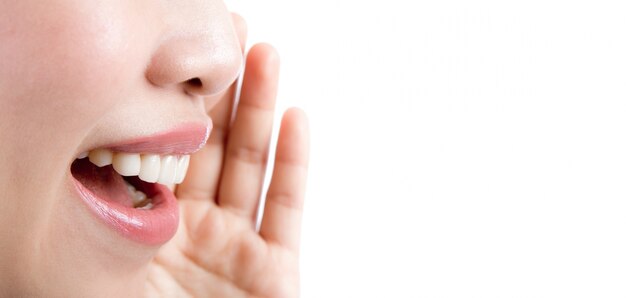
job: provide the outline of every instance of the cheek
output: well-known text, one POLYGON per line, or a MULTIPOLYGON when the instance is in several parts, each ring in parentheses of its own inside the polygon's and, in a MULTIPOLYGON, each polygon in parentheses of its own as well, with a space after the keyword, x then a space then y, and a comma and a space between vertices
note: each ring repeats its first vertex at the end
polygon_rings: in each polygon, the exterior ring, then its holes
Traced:
MULTIPOLYGON (((149 58, 138 54, 146 50, 131 46, 135 44, 147 44, 137 40, 146 35, 141 28, 149 27, 133 19, 130 14, 134 10, 122 1, 57 1, 38 4, 19 4, 13 7, 12 15, 21 17, 0 21, 0 25, 7 26, 0 34, 0 98, 3 114, 11 111, 10 115, 2 115, 4 120, 14 116, 14 121, 32 119, 66 126, 65 129, 77 128, 77 124, 88 125, 101 114, 124 99, 121 95, 130 84, 137 82, 143 74, 141 66, 146 64, 149 58)), ((19 126, 24 127, 23 121, 19 126)))
MULTIPOLYGON (((136 19, 143 15, 136 9, 124 3, 135 1, 33 0, 7 1, 0 0, 0 140, 12 145, 0 147, 0 163, 4 167, 0 175, 0 189, 6 189, 2 184, 8 180, 13 190, 28 189, 34 193, 42 190, 35 188, 53 184, 61 178, 61 170, 54 175, 40 169, 65 169, 72 158, 75 150, 89 130, 108 111, 128 98, 129 90, 136 89, 138 82, 144 83, 144 68, 150 59, 149 38, 156 36, 155 27, 136 19)), ((19 195, 27 196, 22 190, 19 195)))

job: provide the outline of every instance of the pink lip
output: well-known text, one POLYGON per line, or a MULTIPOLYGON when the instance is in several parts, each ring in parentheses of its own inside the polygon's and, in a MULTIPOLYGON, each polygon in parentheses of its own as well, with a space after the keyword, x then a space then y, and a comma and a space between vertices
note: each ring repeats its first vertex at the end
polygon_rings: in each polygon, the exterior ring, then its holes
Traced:
POLYGON ((107 201, 102 199, 85 187, 78 181, 74 178, 74 183, 79 194, 92 212, 109 226, 131 240, 148 245, 161 245, 165 243, 174 236, 178 226, 179 218, 178 207, 175 196, 167 187, 159 184, 151 184, 143 183, 147 193, 152 199, 154 206, 148 210, 137 209, 107 201))
MULTIPOLYGON (((144 210, 122 205, 113 201, 100 197, 87 188, 72 175, 73 181, 79 195, 93 213, 111 228, 117 231, 127 238, 146 245, 162 245, 174 236, 178 226, 179 218, 177 200, 172 191, 162 184, 143 182, 137 178, 135 182, 141 184, 141 188, 152 201, 154 206, 150 209, 144 210)), ((207 124, 185 124, 168 131, 127 141, 101 147, 117 151, 135 153, 175 154, 190 154, 200 149, 206 142, 212 127, 211 121, 207 124)))
POLYGON ((207 140, 212 128, 212 121, 207 124, 185 124, 168 131, 149 136, 141 137, 131 140, 108 145, 104 147, 117 152, 140 153, 169 154, 178 154, 183 155, 192 153, 203 147, 207 140))

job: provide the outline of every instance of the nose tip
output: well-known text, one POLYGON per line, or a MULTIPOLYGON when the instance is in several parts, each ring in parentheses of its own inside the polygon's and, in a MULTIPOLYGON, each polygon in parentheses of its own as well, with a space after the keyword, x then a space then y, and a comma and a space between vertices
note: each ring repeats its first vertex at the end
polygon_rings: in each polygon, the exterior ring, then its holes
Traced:
POLYGON ((242 53, 234 29, 232 34, 221 34, 220 38, 214 38, 215 35, 201 35, 193 37, 187 36, 173 38, 162 43, 152 57, 151 62, 146 72, 146 77, 152 84, 162 87, 179 86, 188 94, 199 96, 210 96, 226 89, 238 76, 242 68, 242 53))

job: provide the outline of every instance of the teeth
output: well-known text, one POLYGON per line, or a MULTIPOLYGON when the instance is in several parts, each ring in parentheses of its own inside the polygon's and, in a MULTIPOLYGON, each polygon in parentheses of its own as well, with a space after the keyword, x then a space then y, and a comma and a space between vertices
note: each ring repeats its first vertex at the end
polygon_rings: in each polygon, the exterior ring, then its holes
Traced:
POLYGON ((147 198, 147 195, 141 191, 137 190, 134 186, 126 181, 124 181, 127 187, 129 193, 131 197, 133 205, 133 207, 141 209, 149 209, 153 206, 151 200, 147 198))
POLYGON ((159 176, 158 183, 163 184, 170 184, 174 183, 174 180, 176 176, 176 171, 178 160, 175 156, 167 155, 162 157, 161 158, 161 170, 159 176))
POLYGON ((150 209, 154 206, 153 205, 151 201, 149 203, 148 201, 145 205, 141 206, 138 206, 137 209, 143 209, 145 210, 150 209))
POLYGON ((139 174, 139 178, 144 181, 152 183, 157 182, 159 175, 161 167, 161 159, 159 155, 151 154, 141 155, 141 168, 139 174))
POLYGON ((141 191, 135 190, 134 194, 133 192, 133 198, 132 196, 133 203, 135 206, 139 205, 144 202, 147 198, 147 195, 141 191))
POLYGON ((120 175, 125 176, 135 176, 139 174, 141 167, 141 159, 139 154, 129 153, 116 153, 113 157, 113 167, 120 175))
POLYGON ((183 181, 186 175, 187 171, 189 165, 190 157, 189 155, 182 155, 178 160, 176 171, 176 178, 174 179, 174 183, 179 184, 183 181))
POLYGON ((109 165, 112 163, 113 154, 110 150, 104 149, 97 149, 89 152, 88 156, 90 161, 91 162, 99 167, 101 167, 109 165))
POLYGON ((147 197, 146 194, 141 191, 137 190, 136 189, 133 185, 124 180, 125 183, 131 196, 132 202, 135 207, 145 201, 147 197))
MULTIPOLYGON (((190 159, 190 155, 183 155, 179 156, 171 155, 144 154, 120 152, 113 152, 107 149, 96 149, 89 152, 87 155, 90 161, 97 166, 102 167, 109 165, 113 166, 114 170, 123 176, 138 176, 141 180, 151 183, 158 183, 166 185, 182 183, 186 175, 190 159)), ((79 155, 84 157, 84 154, 79 155)))

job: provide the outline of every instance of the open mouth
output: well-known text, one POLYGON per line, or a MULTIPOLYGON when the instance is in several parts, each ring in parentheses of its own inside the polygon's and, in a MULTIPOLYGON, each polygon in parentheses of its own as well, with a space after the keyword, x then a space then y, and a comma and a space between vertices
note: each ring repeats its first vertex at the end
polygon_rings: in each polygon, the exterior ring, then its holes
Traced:
MULTIPOLYGON (((148 245, 162 245, 174 236, 178 225, 178 208, 175 196, 167 185, 180 184, 184 179, 189 165, 190 153, 199 149, 206 141, 207 127, 203 125, 200 140, 191 145, 187 143, 173 142, 179 153, 159 153, 157 149, 147 153, 139 153, 131 151, 150 149, 143 141, 124 146, 99 148, 80 155, 71 165, 71 173, 77 192, 92 212, 106 224, 127 238, 148 245), (131 149, 126 152, 118 149, 131 149)), ((172 152, 172 147, 162 146, 157 141, 154 147, 164 148, 172 152)), ((172 139, 159 136, 162 144, 164 139, 172 143, 172 139)))
POLYGON ((183 182, 189 162, 189 155, 180 156, 113 152, 106 149, 97 149, 89 153, 88 158, 77 159, 72 163, 71 171, 77 185, 79 192, 94 212, 117 230, 129 238, 147 244, 160 244, 170 239, 176 231, 178 219, 178 212, 175 198, 172 191, 164 185, 183 182))
POLYGON ((154 208, 153 198, 155 194, 153 184, 157 182, 164 185, 178 184, 184 180, 189 162, 189 155, 176 156, 172 155, 159 156, 155 154, 117 153, 107 149, 96 149, 81 158, 75 160, 72 166, 72 173, 77 180, 91 192, 96 193, 107 202, 118 204, 124 207, 148 210, 154 208))

